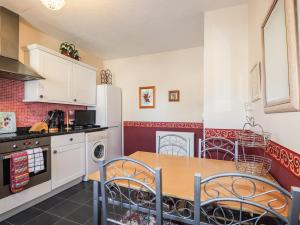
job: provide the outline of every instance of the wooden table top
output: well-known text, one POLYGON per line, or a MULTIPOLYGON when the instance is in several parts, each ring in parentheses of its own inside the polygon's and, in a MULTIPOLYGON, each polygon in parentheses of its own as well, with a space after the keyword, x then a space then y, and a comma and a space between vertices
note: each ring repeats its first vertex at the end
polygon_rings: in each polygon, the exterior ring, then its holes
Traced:
MULTIPOLYGON (((160 167, 162 168, 162 187, 163 195, 193 201, 194 197, 194 177, 195 173, 201 174, 201 179, 203 179, 218 174, 223 173, 238 172, 234 162, 230 161, 207 159, 192 158, 176 156, 164 155, 153 153, 139 151, 129 156, 129 157, 145 163, 153 168, 160 167)), ((264 195, 256 199, 252 199, 252 201, 266 205, 268 201, 274 198, 278 199, 278 204, 283 204, 284 202, 283 196, 276 192, 268 195, 264 195)), ((239 185, 238 190, 241 195, 248 195, 252 192, 249 189, 250 183, 244 182, 239 185)), ((263 184, 259 182, 257 184, 257 192, 264 192, 272 189, 268 186, 263 184)), ((89 175, 90 180, 99 181, 100 177, 99 171, 89 175)), ((284 216, 287 216, 288 212, 288 207, 285 207, 284 209, 278 212, 284 216)), ((221 184, 231 185, 232 181, 233 180, 223 179, 221 184)), ((275 180, 270 174, 263 178, 273 181, 275 180)), ((201 194, 202 202, 206 198, 202 190, 202 196, 201 194)), ((224 197, 228 197, 228 193, 224 192, 224 197)))

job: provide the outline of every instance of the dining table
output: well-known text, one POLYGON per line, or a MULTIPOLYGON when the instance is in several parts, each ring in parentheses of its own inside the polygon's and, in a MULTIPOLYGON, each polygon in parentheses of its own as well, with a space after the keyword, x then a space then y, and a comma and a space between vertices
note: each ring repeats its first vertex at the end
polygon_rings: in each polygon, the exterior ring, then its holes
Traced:
MULTIPOLYGON (((198 174, 201 178, 201 180, 218 174, 231 173, 239 173, 239 172, 234 161, 230 161, 210 159, 181 156, 176 156, 153 153, 153 152, 138 151, 127 157, 131 158, 144 163, 153 168, 161 168, 162 172, 162 194, 171 198, 178 199, 183 199, 192 202, 194 201, 194 182, 195 174, 198 174)), ((258 197, 251 200, 255 202, 267 206, 272 199, 277 199, 277 204, 285 206, 278 211, 282 216, 287 217, 288 215, 288 204, 285 204, 286 199, 278 192, 271 191, 271 187, 261 182, 257 182, 257 184, 250 182, 247 179, 242 182, 236 182, 234 189, 242 196, 250 195, 255 184, 255 192, 258 193, 258 197), (260 192, 265 194, 259 195, 260 192)), ((93 181, 93 224, 98 225, 100 220, 100 209, 99 205, 100 187, 100 173, 98 171, 93 173, 89 174, 89 179, 93 181)), ((232 187, 232 179, 223 178, 217 182, 222 183, 223 187, 227 185, 232 187)), ((266 174, 263 178, 276 183, 276 181, 271 174, 266 174)), ((229 197, 226 189, 218 189, 224 197, 229 197)), ((201 191, 201 201, 204 201, 208 198, 204 191, 201 191)), ((256 214, 254 207, 249 207, 247 210, 256 214)), ((234 207, 232 204, 227 207, 234 207)))

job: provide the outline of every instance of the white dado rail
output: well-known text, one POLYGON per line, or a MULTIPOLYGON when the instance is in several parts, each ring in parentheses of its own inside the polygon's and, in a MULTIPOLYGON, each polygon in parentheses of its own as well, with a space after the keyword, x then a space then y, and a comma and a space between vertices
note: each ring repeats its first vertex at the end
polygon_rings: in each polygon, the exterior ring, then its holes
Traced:
POLYGON ((171 155, 184 156, 194 157, 194 133, 192 132, 185 132, 163 131, 157 131, 156 134, 156 153, 171 155))

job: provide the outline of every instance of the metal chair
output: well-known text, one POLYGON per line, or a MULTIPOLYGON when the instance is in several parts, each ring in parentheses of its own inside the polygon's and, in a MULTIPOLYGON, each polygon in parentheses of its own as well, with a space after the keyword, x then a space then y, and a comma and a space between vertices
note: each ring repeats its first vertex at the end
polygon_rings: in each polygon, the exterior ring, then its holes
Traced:
POLYGON ((205 158, 223 160, 228 160, 233 161, 237 160, 238 156, 238 142, 236 141, 234 142, 225 138, 219 137, 213 137, 203 140, 199 139, 199 143, 198 156, 200 158, 205 158))
POLYGON ((141 220, 148 220, 145 224, 151 224, 151 221, 158 225, 162 225, 163 222, 162 217, 162 201, 161 170, 160 168, 154 169, 143 163, 127 157, 113 159, 107 162, 100 162, 100 172, 101 192, 101 196, 100 200, 102 204, 102 220, 101 224, 105 225, 113 223, 114 224, 134 224, 135 220, 139 225, 141 220))
POLYGON ((179 135, 173 134, 168 134, 166 135, 157 137, 159 138, 158 141, 157 153, 162 154, 164 154, 176 156, 192 156, 190 150, 190 140, 183 137, 179 135))
POLYGON ((195 211, 194 218, 194 224, 201 225, 209 225, 207 224, 218 225, 223 224, 240 225, 244 224, 255 225, 265 224, 272 225, 294 225, 298 224, 300 205, 300 190, 297 188, 293 188, 291 193, 278 185, 261 177, 251 175, 235 173, 227 173, 223 174, 219 174, 202 180, 200 175, 196 174, 194 178, 195 195, 194 206, 195 211), (281 211, 286 209, 289 205, 289 214, 288 219, 280 214, 281 211), (265 195, 272 196, 272 193, 274 198, 269 200, 268 202, 260 201, 265 195), (246 182, 252 188, 245 190, 239 185, 246 182), (267 190, 261 188, 260 183, 268 186, 267 190), (284 204, 279 204, 278 199, 284 200, 284 204))

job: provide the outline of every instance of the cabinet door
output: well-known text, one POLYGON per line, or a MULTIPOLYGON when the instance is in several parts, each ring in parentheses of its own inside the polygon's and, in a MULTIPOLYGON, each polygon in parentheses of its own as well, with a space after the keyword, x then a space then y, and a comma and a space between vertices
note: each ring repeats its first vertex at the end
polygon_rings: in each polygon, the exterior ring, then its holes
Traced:
POLYGON ((96 71, 83 66, 77 64, 73 64, 73 72, 72 76, 73 84, 73 98, 74 103, 86 105, 95 105, 96 103, 96 71))
POLYGON ((84 175, 85 161, 85 151, 83 142, 77 144, 69 145, 58 147, 52 149, 52 189, 54 189, 68 183, 69 182, 84 175))
POLYGON ((39 97, 44 100, 48 100, 52 102, 71 102, 72 98, 71 88, 71 84, 72 62, 65 60, 61 58, 48 53, 42 53, 42 74, 46 79, 40 81, 40 87, 39 85, 40 93, 39 97))

